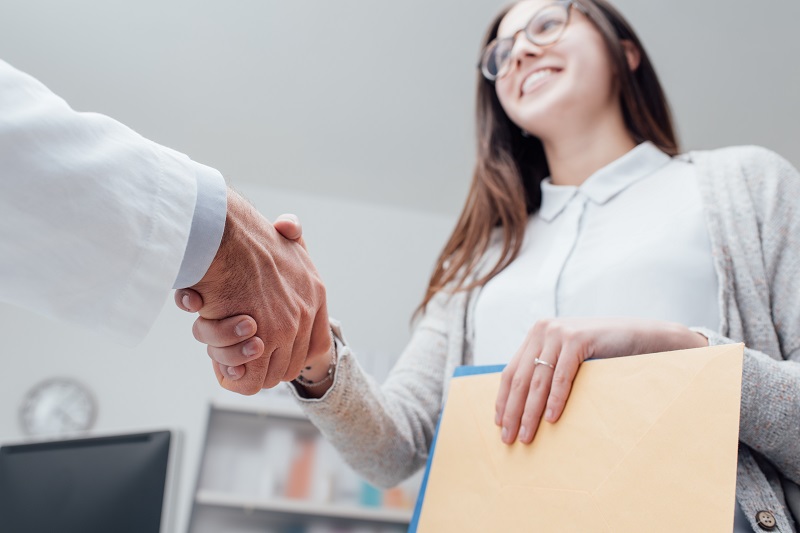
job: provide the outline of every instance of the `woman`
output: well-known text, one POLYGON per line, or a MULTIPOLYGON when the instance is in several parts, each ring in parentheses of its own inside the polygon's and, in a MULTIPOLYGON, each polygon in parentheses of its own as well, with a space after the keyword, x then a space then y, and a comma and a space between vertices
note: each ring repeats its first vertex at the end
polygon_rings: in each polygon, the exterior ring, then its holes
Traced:
MULTIPOLYGON (((336 325, 333 356, 313 359, 292 386, 309 417, 363 476, 380 485, 393 485, 419 469, 425 462, 449 377, 460 364, 508 363, 497 400, 496 419, 504 442, 531 442, 542 417, 551 422, 559 418, 582 360, 745 341, 735 531, 795 530, 789 509, 800 474, 800 306, 796 299, 800 217, 789 199, 800 197, 800 176, 786 161, 766 150, 752 147, 679 154, 666 101, 644 48, 623 18, 603 0, 524 0, 503 11, 492 24, 486 38, 478 90, 478 160, 466 206, 436 265, 412 339, 382 387, 361 372, 336 325)), ((218 363, 235 367, 261 354, 242 356, 249 343, 232 334, 232 321, 197 320, 197 335, 218 363)), ((234 389, 242 367, 221 375, 224 385, 234 389)))

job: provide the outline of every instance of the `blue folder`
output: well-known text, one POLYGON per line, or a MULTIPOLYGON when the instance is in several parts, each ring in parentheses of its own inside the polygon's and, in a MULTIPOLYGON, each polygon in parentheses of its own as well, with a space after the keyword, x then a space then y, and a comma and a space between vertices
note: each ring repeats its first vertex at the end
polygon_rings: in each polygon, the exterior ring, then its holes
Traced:
MULTIPOLYGON (((417 500, 415 506, 414 513, 408 529, 408 533, 416 533, 426 489, 429 475, 433 459, 441 421, 441 413, 439 420, 429 453, 425 471, 417 500)), ((488 366, 462 366, 455 369, 453 378, 474 375, 485 374, 501 372, 505 367, 505 365, 492 365, 488 366)))

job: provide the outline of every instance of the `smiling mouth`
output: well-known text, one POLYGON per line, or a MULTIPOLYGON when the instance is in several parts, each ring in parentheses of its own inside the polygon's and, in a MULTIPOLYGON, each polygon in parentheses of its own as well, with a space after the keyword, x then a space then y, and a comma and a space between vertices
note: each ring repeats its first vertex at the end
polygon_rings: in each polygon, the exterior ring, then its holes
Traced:
POLYGON ((559 73, 561 69, 546 68, 544 69, 538 70, 529 75, 524 81, 521 88, 521 95, 525 95, 530 93, 536 89, 548 80, 555 74, 559 73))

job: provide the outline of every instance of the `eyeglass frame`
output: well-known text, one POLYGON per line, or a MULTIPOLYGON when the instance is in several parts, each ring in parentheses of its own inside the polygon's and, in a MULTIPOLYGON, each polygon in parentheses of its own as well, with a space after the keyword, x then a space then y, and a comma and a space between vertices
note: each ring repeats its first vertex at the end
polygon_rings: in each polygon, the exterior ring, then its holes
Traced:
POLYGON ((571 20, 571 11, 573 6, 583 13, 588 15, 586 9, 576 0, 558 0, 547 5, 537 10, 526 23, 523 27, 518 30, 512 35, 501 39, 495 38, 486 45, 481 53, 480 60, 477 66, 484 78, 488 81, 493 83, 498 79, 504 78, 508 71, 502 75, 493 76, 487 72, 484 65, 486 56, 488 52, 491 48, 496 47, 499 42, 509 40, 515 43, 520 32, 524 33, 527 40, 537 46, 544 47, 548 47, 557 43, 562 37, 571 20), (537 43, 529 34, 529 29, 532 23, 544 10, 553 6, 563 6, 566 11, 566 20, 560 34, 553 41, 543 44, 537 43))

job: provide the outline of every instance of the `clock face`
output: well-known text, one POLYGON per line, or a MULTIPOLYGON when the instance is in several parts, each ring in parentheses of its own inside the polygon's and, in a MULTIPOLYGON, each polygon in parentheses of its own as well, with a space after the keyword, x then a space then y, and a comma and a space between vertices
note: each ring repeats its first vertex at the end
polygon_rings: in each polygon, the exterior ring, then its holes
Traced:
POLYGON ((55 378, 40 383, 32 388, 26 395, 20 408, 20 421, 23 431, 28 435, 34 436, 43 435, 57 435, 84 431, 91 428, 96 418, 97 408, 95 400, 91 392, 80 382, 67 378, 55 378))

